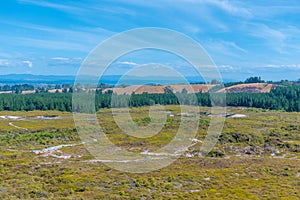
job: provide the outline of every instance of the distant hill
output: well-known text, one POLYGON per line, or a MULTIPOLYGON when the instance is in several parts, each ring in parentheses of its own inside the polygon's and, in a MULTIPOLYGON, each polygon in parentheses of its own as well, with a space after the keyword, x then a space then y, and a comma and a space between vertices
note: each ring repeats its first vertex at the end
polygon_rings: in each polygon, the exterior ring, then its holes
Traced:
MULTIPOLYGON (((103 93, 107 92, 111 90, 116 94, 131 94, 134 92, 137 94, 147 93, 152 94, 163 94, 168 89, 175 93, 177 92, 181 93, 184 89, 187 93, 200 93, 198 92, 206 93, 215 87, 216 88, 217 88, 221 85, 203 84, 193 84, 189 85, 185 84, 168 84, 170 85, 149 86, 141 85, 122 87, 108 88, 102 91, 103 93)), ((215 92, 220 93, 224 92, 231 93, 243 93, 247 92, 252 93, 269 93, 274 86, 275 88, 275 84, 261 83, 251 83, 249 84, 239 84, 214 91, 215 92)))
POLYGON ((247 84, 239 84, 224 88, 217 91, 217 93, 225 92, 226 91, 228 93, 240 93, 244 92, 257 93, 269 93, 272 88, 276 86, 274 84, 262 83, 249 83, 247 84))
MULTIPOLYGON (((183 82, 182 78, 174 77, 141 77, 129 76, 112 75, 108 76, 103 76, 98 82, 98 78, 94 76, 80 76, 80 83, 104 83, 110 85, 115 85, 117 86, 117 87, 104 90, 105 93, 108 90, 112 90, 118 94, 130 94, 135 91, 135 93, 141 93, 145 92, 152 93, 164 93, 167 86, 170 86, 173 92, 182 92, 184 88, 187 93, 200 92, 205 93, 212 89, 212 91, 218 93, 222 92, 233 93, 249 92, 254 93, 261 93, 270 92, 271 88, 275 87, 275 84, 263 83, 259 83, 237 84, 220 89, 214 85, 209 84, 205 86, 203 79, 196 77, 186 77, 187 80, 183 82), (191 83, 191 87, 185 83, 187 82, 191 83), (117 85, 121 86, 128 86, 126 87, 118 87, 117 85)), ((6 75, 0 75, 0 84, 30 84, 34 85, 45 84, 74 84, 76 76, 43 75, 22 74, 10 74, 6 75)), ((227 80, 228 82, 232 82, 232 80, 227 80)))
MULTIPOLYGON (((67 76, 63 75, 42 75, 22 74, 9 74, 7 75, 0 75, 0 83, 3 84, 23 84, 27 83, 28 84, 74 84, 76 76, 70 76, 72 75, 67 76)), ((121 76, 107 76, 102 78, 101 82, 108 84, 112 84, 112 85, 116 83, 120 77, 121 76)), ((97 77, 89 76, 83 76, 81 77, 82 83, 87 83, 94 82, 98 81, 97 77)))
MULTIPOLYGON (((186 77, 186 81, 183 81, 182 78, 174 77, 159 77, 147 76, 143 77, 133 76, 109 75, 104 75, 99 82, 112 85, 116 85, 116 84, 120 85, 124 84, 125 85, 153 85, 162 84, 160 85, 169 84, 174 84, 187 83, 185 82, 192 83, 202 83, 205 81, 200 77, 192 76, 186 77)), ((75 82, 76 76, 68 75, 70 76, 58 75, 43 75, 21 74, 9 74, 5 75, 0 75, 0 84, 26 84, 24 83, 31 84, 72 84, 75 82)), ((80 76, 80 83, 94 83, 98 81, 98 77, 94 76, 80 76)), ((229 82, 234 80, 224 80, 224 82, 229 82)))
POLYGON ((217 85, 203 84, 193 84, 189 85, 185 84, 181 84, 175 85, 176 84, 172 84, 170 85, 150 86, 141 85, 124 87, 125 88, 117 88, 119 87, 113 88, 108 88, 102 91, 104 93, 110 90, 111 90, 116 94, 122 95, 123 94, 129 94, 129 95, 133 93, 138 94, 146 93, 153 94, 162 94, 169 90, 175 93, 177 92, 182 93, 185 89, 186 93, 198 93, 200 92, 205 93, 206 93, 212 88, 217 85))
POLYGON ((23 74, 10 74, 6 75, 0 75, 0 83, 5 84, 21 84, 25 83, 34 84, 56 84, 73 83, 75 79, 75 77, 73 76, 59 76, 45 75, 41 75, 23 74))

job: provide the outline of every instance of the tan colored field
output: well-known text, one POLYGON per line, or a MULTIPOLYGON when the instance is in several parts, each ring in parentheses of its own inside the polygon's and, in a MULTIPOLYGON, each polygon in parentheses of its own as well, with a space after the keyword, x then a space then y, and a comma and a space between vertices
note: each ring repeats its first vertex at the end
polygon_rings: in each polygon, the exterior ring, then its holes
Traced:
MULTIPOLYGON (((193 84, 189 85, 185 84, 174 84, 172 85, 168 85, 152 86, 142 85, 122 87, 108 88, 104 89, 103 92, 104 93, 110 90, 114 93, 119 95, 126 94, 132 94, 134 91, 136 95, 137 94, 147 93, 152 94, 163 94, 168 87, 175 93, 181 93, 185 88, 188 93, 200 93, 198 92, 206 93, 212 88, 218 85, 206 84, 193 84)), ((276 85, 265 83, 253 83, 249 84, 240 84, 221 89, 216 92, 220 93, 222 92, 233 93, 245 92, 262 93, 268 93, 276 85)), ((61 93, 64 91, 61 89, 52 89, 47 91, 50 93, 54 93, 58 92, 61 93)), ((22 91, 22 94, 33 94, 37 91, 33 90, 26 91, 22 91)), ((7 92, 0 92, 0 93, 12 93, 12 90, 7 92)), ((86 91, 94 91, 97 89, 89 89, 86 91)))
POLYGON ((216 86, 216 85, 201 84, 197 84, 185 85, 181 84, 183 85, 171 85, 171 89, 172 88, 174 93, 179 92, 183 92, 181 91, 185 88, 187 91, 187 93, 197 93, 201 92, 203 93, 207 93, 209 90, 210 89, 216 86))
POLYGON ((225 91, 229 93, 249 92, 258 93, 269 93, 271 89, 271 88, 275 86, 274 84, 260 83, 253 83, 249 84, 241 84, 235 85, 225 88, 222 89, 217 91, 218 93, 225 92, 225 91))
POLYGON ((13 92, 11 91, 1 91, 0 94, 11 94, 13 92))
POLYGON ((22 94, 33 94, 37 92, 34 90, 25 90, 27 91, 22 91, 22 94))
POLYGON ((64 92, 63 91, 62 89, 52 89, 47 91, 50 93, 56 93, 58 91, 60 93, 64 92))
POLYGON ((197 93, 202 92, 204 93, 209 92, 207 91, 216 85, 197 84, 193 84, 189 85, 180 84, 178 85, 173 85, 153 86, 147 86, 143 85, 135 86, 128 86, 124 88, 108 88, 104 90, 103 89, 103 93, 108 92, 106 91, 111 90, 116 94, 131 94, 134 92, 137 94, 141 94, 145 92, 151 94, 161 94, 165 93, 165 89, 169 86, 174 93, 179 92, 179 93, 183 91, 183 89, 186 89, 187 93, 197 93))
MULTIPOLYGON (((47 91, 50 93, 56 93, 57 92, 62 93, 63 91, 63 89, 51 89, 47 91)), ((36 90, 25 90, 27 91, 22 91, 22 94, 32 94, 36 93, 36 90)))

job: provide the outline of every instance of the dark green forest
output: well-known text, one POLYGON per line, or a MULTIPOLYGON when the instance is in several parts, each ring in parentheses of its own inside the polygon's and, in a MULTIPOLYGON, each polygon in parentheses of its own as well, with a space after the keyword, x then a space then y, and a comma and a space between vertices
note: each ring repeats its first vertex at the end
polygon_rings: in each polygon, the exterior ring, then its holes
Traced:
POLYGON ((34 90, 34 86, 29 84, 23 84, 15 85, 11 86, 6 84, 7 85, 0 85, 0 91, 14 91, 16 93, 21 93, 21 91, 32 90, 34 90))
MULTIPOLYGON (((298 84, 287 86, 280 86, 272 89, 270 93, 226 93, 226 104, 224 101, 223 94, 214 93, 210 94, 214 96, 214 100, 213 105, 222 106, 240 106, 260 108, 274 110, 283 110, 289 112, 300 112, 300 85, 298 84)), ((163 94, 147 94, 149 93, 126 95, 116 95, 109 92, 102 94, 101 90, 97 90, 95 97, 95 102, 96 110, 103 108, 131 106, 132 107, 146 106, 155 104, 168 105, 173 105, 184 104, 189 105, 212 106, 211 97, 208 93, 189 94, 181 93, 175 93, 170 92, 163 94)), ((0 110, 11 111, 51 110, 55 110, 71 112, 72 110, 72 89, 70 92, 60 93, 53 93, 41 92, 33 94, 21 95, 23 94, 0 94, 0 110)), ((73 111, 81 111, 85 108, 80 108, 74 104, 73 111)))

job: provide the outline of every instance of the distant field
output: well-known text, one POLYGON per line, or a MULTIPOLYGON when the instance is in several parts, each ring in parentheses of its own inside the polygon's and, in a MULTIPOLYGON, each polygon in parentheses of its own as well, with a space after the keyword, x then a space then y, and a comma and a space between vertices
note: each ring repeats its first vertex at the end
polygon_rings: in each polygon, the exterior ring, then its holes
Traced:
MULTIPOLYGON (((112 88, 107 88, 102 91, 103 93, 107 92, 111 90, 116 94, 120 95, 125 94, 132 94, 133 92, 136 94, 148 93, 151 94, 161 94, 165 93, 166 89, 171 89, 175 94, 176 92, 181 93, 184 89, 188 93, 206 93, 208 92, 215 87, 219 87, 219 85, 215 84, 194 84, 186 85, 182 84, 178 84, 176 85, 172 85, 150 86, 145 86, 141 85, 137 86, 130 86, 119 88, 120 87, 112 88)), ((218 93, 224 92, 231 93, 268 93, 276 86, 275 84, 261 83, 249 83, 247 84, 238 84, 220 89, 215 91, 218 93)))
POLYGON ((198 92, 206 93, 212 88, 216 86, 217 85, 205 84, 193 84, 189 85, 179 84, 171 84, 171 85, 151 86, 140 85, 134 86, 129 86, 122 88, 117 88, 119 87, 113 88, 108 88, 102 91, 104 93, 110 90, 111 90, 116 94, 120 95, 125 94, 132 94, 133 92, 136 94, 141 94, 145 93, 154 94, 162 94, 166 92, 166 88, 172 90, 172 92, 177 93, 175 92, 181 93, 184 89, 188 93, 200 93, 198 92))
MULTIPOLYGON (((160 170, 145 174, 133 174, 117 171, 96 160, 85 148, 74 128, 72 114, 55 111, 7 112, 0 112, 0 157, 0 199, 154 199, 281 199, 299 199, 300 183, 300 114, 296 112, 268 111, 262 109, 235 107, 229 107, 227 111, 230 117, 226 118, 224 129, 218 143, 209 155, 204 158, 198 157, 199 150, 210 122, 210 108, 201 106, 200 111, 199 128, 195 137, 191 138, 193 145, 173 164, 160 170)), ((140 153, 159 148, 167 144, 174 136, 180 122, 180 116, 181 112, 178 106, 166 106, 168 113, 172 113, 161 132, 153 137, 142 139, 135 138, 122 133, 114 121, 110 109, 102 109, 97 115, 100 124, 106 132, 109 139, 121 148, 140 153)), ((148 107, 133 108, 130 112, 133 120, 142 127, 149 123, 148 107)))
POLYGON ((275 85, 274 84, 260 83, 250 83, 248 84, 238 84, 233 86, 227 87, 217 91, 218 92, 238 93, 244 92, 257 93, 269 93, 274 86, 275 88, 275 85))
MULTIPOLYGON (((150 86, 144 85, 140 85, 121 87, 113 87, 107 88, 102 90, 103 93, 107 92, 110 90, 119 95, 127 94, 129 95, 133 93, 138 94, 146 93, 153 94, 162 94, 166 92, 166 89, 171 89, 175 93, 180 93, 185 90, 188 93, 206 93, 213 88, 220 86, 217 84, 193 84, 187 85, 189 84, 170 84, 168 85, 150 86)), ((275 84, 261 83, 249 83, 247 84, 238 84, 221 89, 220 89, 215 92, 240 93, 246 92, 255 93, 269 93, 272 88, 276 86, 275 84)), ((62 93, 64 89, 49 89, 48 92, 51 93, 62 93)), ((25 90, 20 93, 25 94, 32 94, 36 93, 36 90, 25 90)), ((0 91, 0 94, 8 94, 13 93, 12 91, 0 91)), ((88 89, 94 91, 95 91, 96 89, 88 89)))

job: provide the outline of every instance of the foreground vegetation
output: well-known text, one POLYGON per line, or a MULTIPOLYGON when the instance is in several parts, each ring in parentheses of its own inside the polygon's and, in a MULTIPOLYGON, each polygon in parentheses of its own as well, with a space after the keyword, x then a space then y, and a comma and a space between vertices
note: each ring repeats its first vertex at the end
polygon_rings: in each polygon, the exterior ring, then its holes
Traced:
MULTIPOLYGON (((228 113, 246 115, 241 118, 226 118, 224 129, 218 143, 210 154, 206 157, 198 157, 200 146, 210 122, 210 107, 200 107, 199 129, 195 138, 198 142, 191 146, 183 156, 170 166, 150 173, 142 174, 133 174, 117 171, 94 159, 85 148, 75 130, 71 114, 54 111, 13 112, 5 111, 0 112, 0 116, 20 116, 20 120, 12 118, 0 119, 0 199, 290 199, 298 199, 300 194, 300 160, 300 113, 294 112, 270 111, 252 108, 228 108, 228 113), (41 119, 36 116, 44 116, 53 117, 50 119, 41 119), (59 145, 63 145, 56 149, 45 149, 59 145)), ((110 109, 103 109, 97 113, 99 123, 105 131, 108 138, 117 145, 130 151, 141 152, 158 148, 167 144, 174 136, 180 122, 180 110, 178 106, 166 106, 166 110, 172 113, 174 117, 168 117, 165 126, 159 134, 147 139, 138 139, 122 133, 114 121, 110 109)), ((141 126, 145 126, 150 122, 148 114, 149 107, 132 108, 130 112, 134 121, 141 126)))

